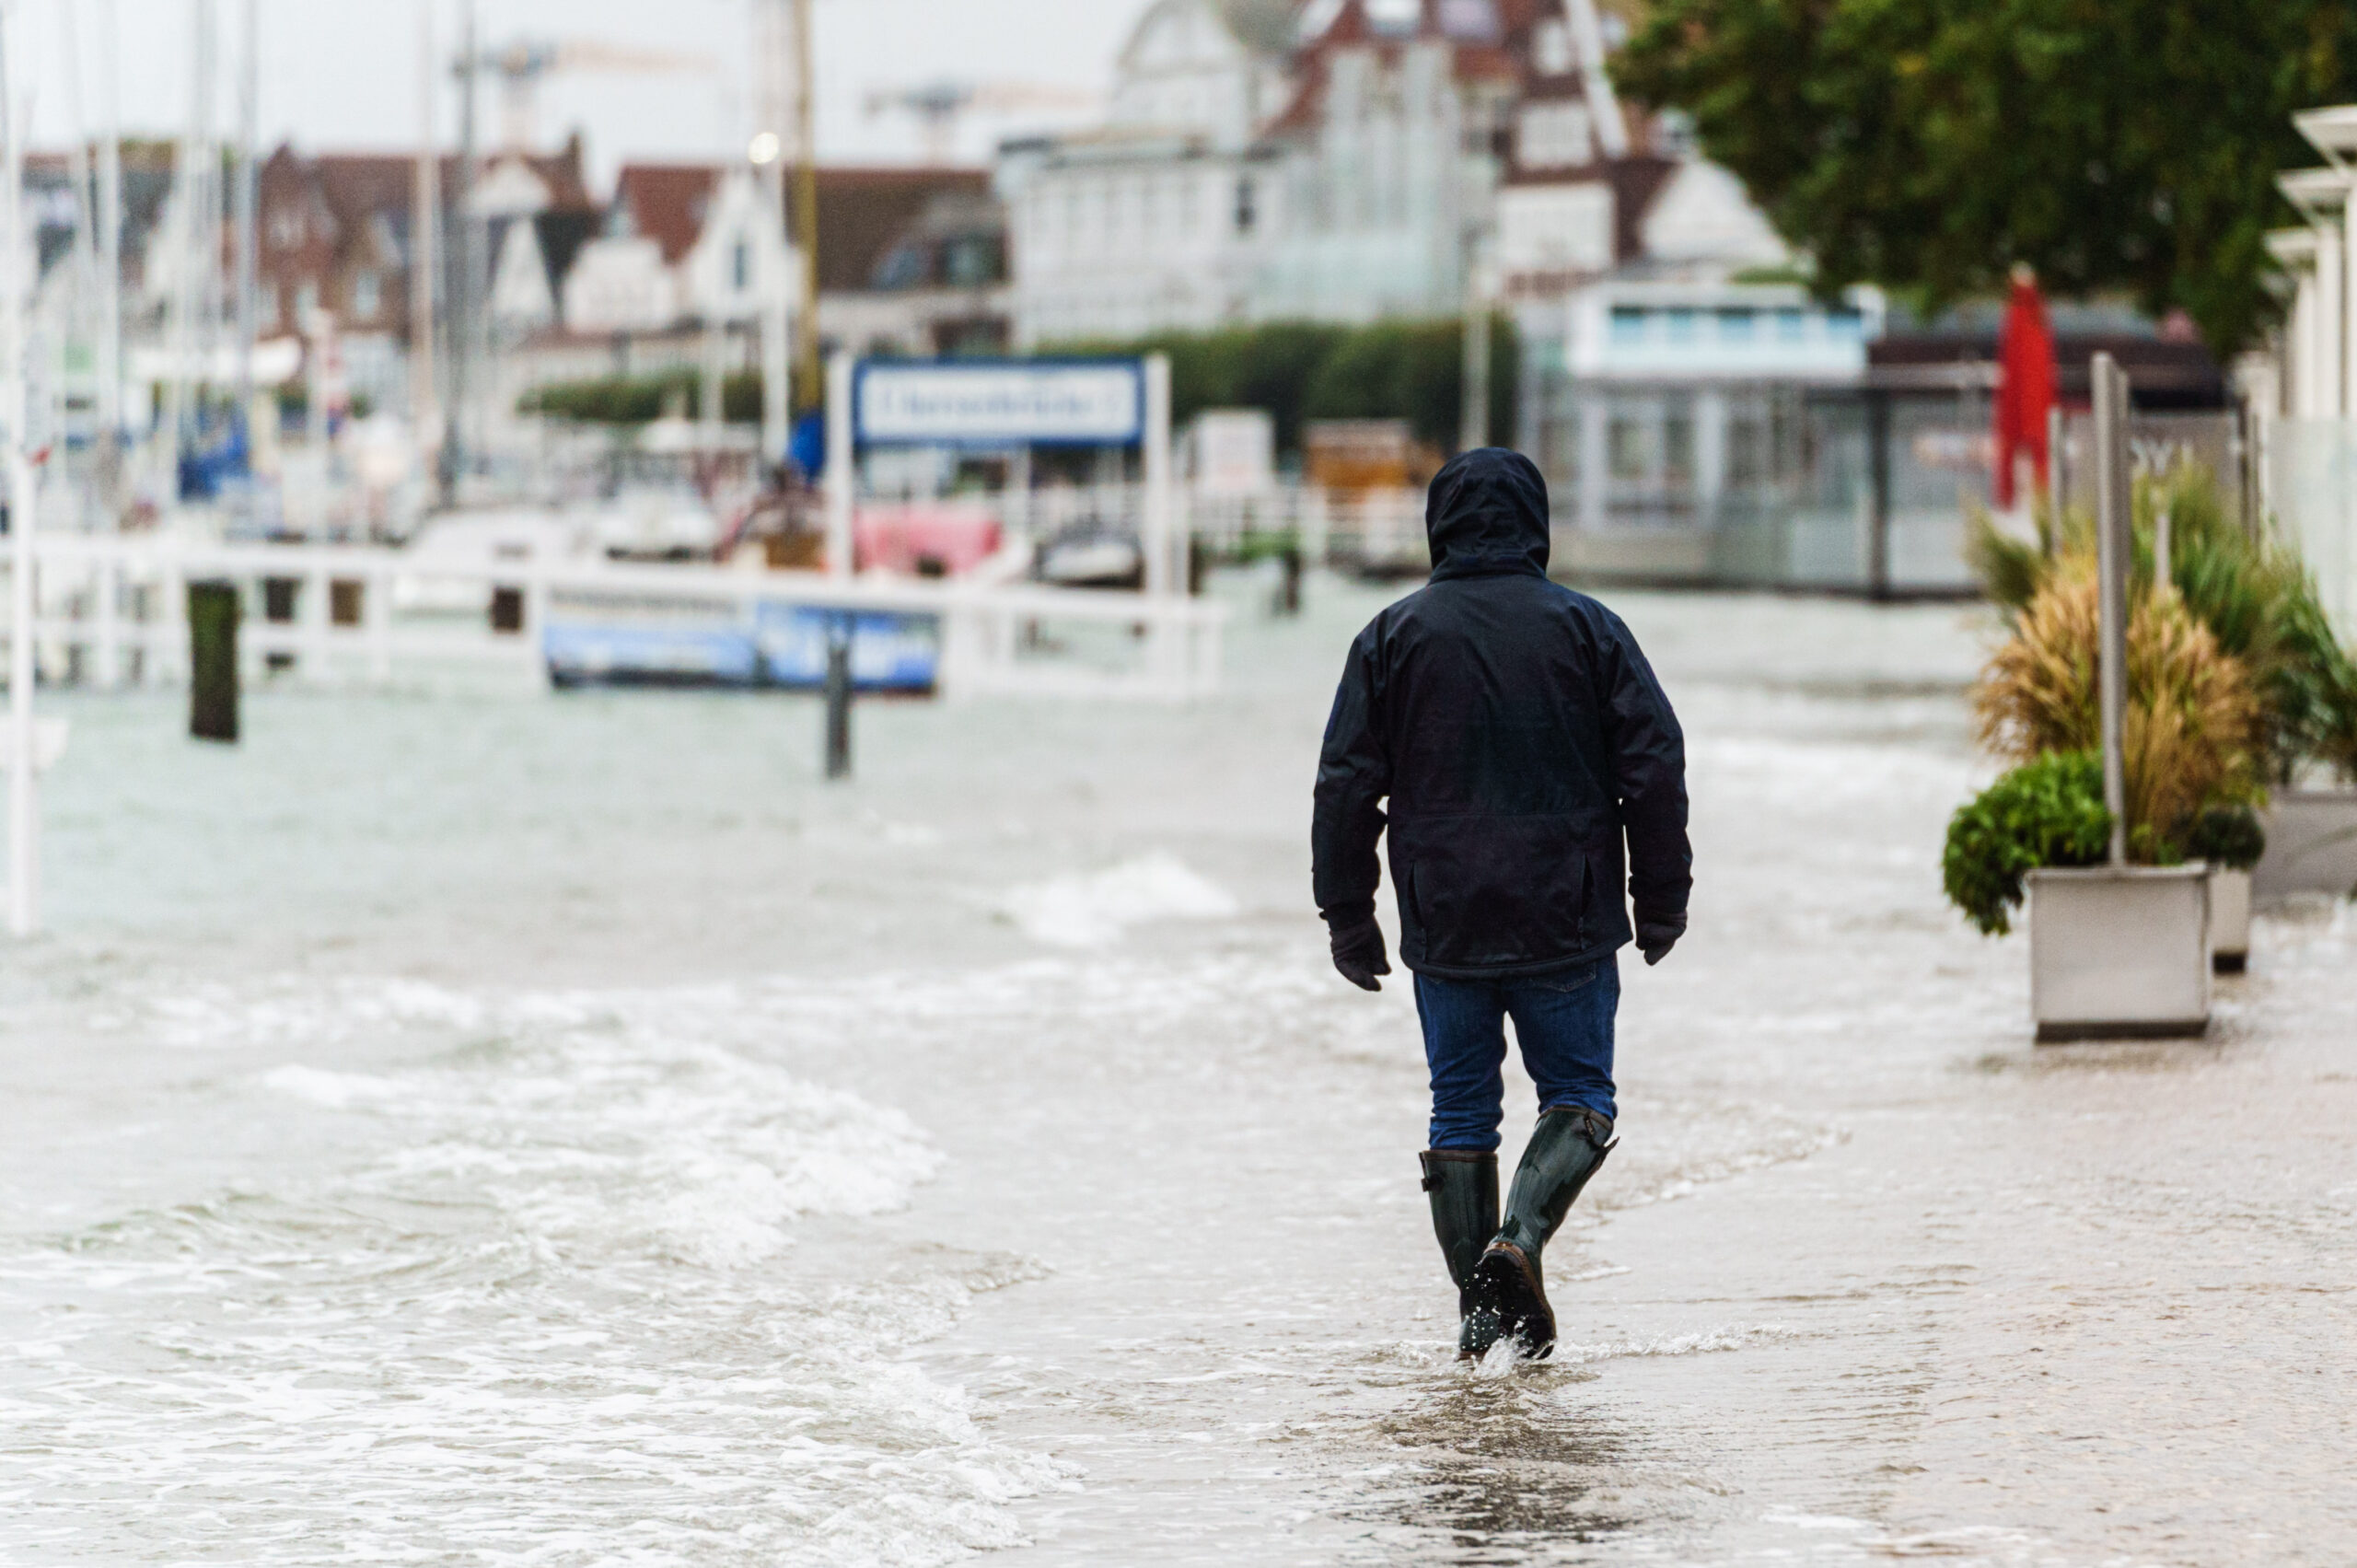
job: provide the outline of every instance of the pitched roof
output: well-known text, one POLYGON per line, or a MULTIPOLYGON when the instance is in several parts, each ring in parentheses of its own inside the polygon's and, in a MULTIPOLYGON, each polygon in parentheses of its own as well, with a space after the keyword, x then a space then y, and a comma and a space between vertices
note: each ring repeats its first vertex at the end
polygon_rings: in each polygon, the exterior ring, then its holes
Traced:
POLYGON ((1298 37, 1297 0, 1214 0, 1215 6, 1235 37, 1259 52, 1284 55, 1292 50, 1298 37))
POLYGON ((621 169, 614 201, 638 236, 657 241, 665 265, 677 265, 693 248, 702 230, 707 209, 720 179, 720 170, 712 165, 631 164, 621 169))
MULTIPOLYGON (((820 288, 829 291, 866 290, 886 254, 939 198, 958 196, 991 199, 992 180, 987 170, 946 168, 821 168, 818 170, 819 266, 820 288)), ((789 216, 788 232, 792 237, 795 227, 789 216)))
POLYGON ((1294 57, 1295 89, 1292 99, 1266 129, 1274 135, 1310 131, 1318 122, 1329 84, 1330 56, 1340 49, 1371 48, 1386 68, 1395 67, 1405 46, 1417 41, 1446 43, 1450 51, 1452 76, 1457 81, 1518 85, 1526 75, 1529 37, 1538 13, 1538 0, 1492 0, 1498 28, 1493 36, 1473 38, 1446 27, 1439 0, 1422 0, 1419 21, 1412 31, 1395 31, 1375 25, 1363 0, 1346 0, 1317 36, 1303 41, 1294 57))
MULTIPOLYGON (((949 200, 968 211, 994 204, 990 173, 981 168, 904 167, 820 167, 817 171, 819 285, 827 292, 860 291, 871 287, 877 270, 892 248, 949 200)), ((632 164, 621 170, 615 204, 627 214, 634 232, 659 244, 666 265, 675 265, 691 250, 702 234, 707 210, 722 174, 716 165, 632 164)), ((790 198, 785 227, 791 240, 795 228, 790 198)))

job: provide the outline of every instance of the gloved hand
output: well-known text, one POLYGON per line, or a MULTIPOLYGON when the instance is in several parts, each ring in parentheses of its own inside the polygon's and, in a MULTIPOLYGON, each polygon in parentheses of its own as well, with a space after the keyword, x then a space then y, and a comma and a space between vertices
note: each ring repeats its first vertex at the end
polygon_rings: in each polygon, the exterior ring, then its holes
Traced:
POLYGON ((1685 932, 1687 921, 1683 913, 1673 916, 1652 915, 1640 912, 1635 920, 1635 938, 1649 968, 1656 965, 1670 953, 1685 932))
POLYGON ((1391 973, 1381 927, 1371 914, 1329 925, 1332 960, 1338 972, 1355 985, 1369 992, 1380 992, 1381 986, 1377 976, 1391 973))

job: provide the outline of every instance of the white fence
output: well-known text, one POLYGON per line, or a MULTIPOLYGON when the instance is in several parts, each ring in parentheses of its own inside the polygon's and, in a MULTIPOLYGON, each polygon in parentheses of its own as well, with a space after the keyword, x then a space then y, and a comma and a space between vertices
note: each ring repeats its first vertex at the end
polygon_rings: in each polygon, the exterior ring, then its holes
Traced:
POLYGON ((37 629, 43 679, 106 687, 185 680, 188 662, 187 584, 206 579, 239 584, 249 610, 239 633, 240 656, 254 669, 308 684, 415 686, 469 675, 541 687, 551 676, 545 635, 559 604, 571 615, 612 612, 636 621, 751 627, 766 607, 933 617, 940 629, 939 689, 949 696, 992 693, 1181 699, 1214 691, 1220 675, 1224 608, 1182 598, 947 581, 855 579, 691 564, 493 563, 478 567, 427 563, 394 549, 262 544, 192 545, 134 538, 37 535, 41 576, 37 629))

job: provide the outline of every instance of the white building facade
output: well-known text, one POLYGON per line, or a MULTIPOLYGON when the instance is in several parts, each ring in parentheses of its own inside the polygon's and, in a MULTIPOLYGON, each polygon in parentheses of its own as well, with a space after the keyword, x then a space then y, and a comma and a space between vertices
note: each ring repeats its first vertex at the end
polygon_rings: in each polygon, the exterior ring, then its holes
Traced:
POLYGON ((1259 130, 1283 108, 1291 6, 1237 0, 1159 0, 1144 16, 1122 52, 1109 122, 1095 133, 1013 142, 1002 150, 997 186, 1008 210, 1016 340, 1022 345, 1143 335, 1161 329, 1202 330, 1254 317, 1258 275, 1283 219, 1271 157, 1259 143, 1259 130))

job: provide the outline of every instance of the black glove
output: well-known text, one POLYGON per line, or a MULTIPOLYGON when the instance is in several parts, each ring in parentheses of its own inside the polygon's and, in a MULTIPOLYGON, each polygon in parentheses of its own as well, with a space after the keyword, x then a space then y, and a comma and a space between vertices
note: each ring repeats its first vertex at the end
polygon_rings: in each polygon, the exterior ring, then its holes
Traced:
POLYGON ((1636 941, 1649 967, 1656 965, 1669 954, 1685 932, 1687 920, 1682 912, 1674 916, 1649 915, 1640 912, 1635 923, 1636 941))
POLYGON ((1356 986, 1370 992, 1381 991, 1380 981, 1376 977, 1391 973, 1382 930, 1371 914, 1329 925, 1332 960, 1339 973, 1356 986))

